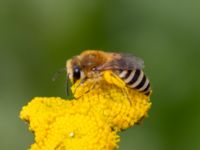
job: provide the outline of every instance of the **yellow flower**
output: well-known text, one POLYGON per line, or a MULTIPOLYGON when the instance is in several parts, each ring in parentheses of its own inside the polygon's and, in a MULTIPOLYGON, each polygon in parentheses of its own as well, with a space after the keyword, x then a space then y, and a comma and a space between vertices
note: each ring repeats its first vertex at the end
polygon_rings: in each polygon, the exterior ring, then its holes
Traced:
POLYGON ((29 129, 35 133, 35 144, 31 145, 31 150, 52 150, 56 149, 61 150, 106 150, 112 150, 116 148, 119 140, 119 136, 112 129, 108 124, 95 115, 87 115, 86 111, 82 109, 78 109, 77 105, 81 106, 79 102, 76 105, 74 102, 70 103, 72 101, 66 101, 60 98, 44 98, 36 97, 26 106, 22 110, 20 114, 21 119, 25 120, 25 121, 29 122, 30 127, 29 129))
POLYGON ((149 97, 133 89, 128 88, 124 82, 118 77, 110 71, 105 71, 102 78, 101 78, 96 81, 92 80, 88 80, 87 82, 83 84, 77 83, 72 87, 72 91, 74 95, 83 105, 86 103, 90 106, 90 112, 98 112, 97 114, 99 115, 114 128, 117 130, 125 129, 133 125, 139 121, 146 116, 149 109, 151 105, 149 97))
POLYGON ((112 73, 111 71, 105 71, 102 77, 96 80, 88 79, 83 85, 79 82, 72 86, 72 91, 75 98, 72 100, 66 100, 59 98, 52 97, 50 98, 44 98, 36 97, 26 106, 24 106, 20 114, 20 118, 28 122, 29 124, 29 129, 35 133, 35 143, 31 146, 30 150, 52 150, 56 149, 61 150, 115 150, 117 147, 117 143, 119 139, 117 132, 130 127, 146 116, 151 105, 149 97, 132 89, 127 88, 123 81, 112 73))

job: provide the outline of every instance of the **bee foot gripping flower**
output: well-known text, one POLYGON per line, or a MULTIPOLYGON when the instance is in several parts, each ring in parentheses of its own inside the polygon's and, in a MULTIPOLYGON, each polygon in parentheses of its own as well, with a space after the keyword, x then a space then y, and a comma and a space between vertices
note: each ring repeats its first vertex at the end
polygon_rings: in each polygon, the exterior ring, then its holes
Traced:
POLYGON ((74 94, 75 99, 69 101, 59 98, 54 97, 46 98, 36 97, 26 106, 24 106, 20 113, 20 118, 28 122, 29 128, 35 135, 35 143, 31 145, 30 149, 33 150, 101 150, 113 150, 117 149, 117 142, 119 142, 119 137, 117 132, 130 127, 146 116, 151 104, 149 100, 149 96, 144 95, 144 94, 126 87, 119 77, 113 76, 111 72, 105 71, 102 77, 97 80, 97 83, 88 80, 82 84, 77 83, 72 86, 72 91, 74 94))

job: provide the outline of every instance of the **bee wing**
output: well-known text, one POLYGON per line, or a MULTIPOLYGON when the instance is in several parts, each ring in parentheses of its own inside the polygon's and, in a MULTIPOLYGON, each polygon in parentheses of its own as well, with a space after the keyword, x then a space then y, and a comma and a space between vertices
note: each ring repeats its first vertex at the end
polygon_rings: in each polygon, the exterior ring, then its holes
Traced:
POLYGON ((121 55, 121 60, 120 60, 122 65, 123 64, 124 64, 124 68, 128 67, 126 68, 129 69, 143 69, 144 67, 144 61, 142 59, 131 54, 128 54, 124 53, 119 55, 121 55))
POLYGON ((103 65, 97 67, 96 69, 99 70, 125 70, 140 69, 144 68, 144 61, 140 58, 137 57, 130 54, 122 53, 113 53, 114 58, 116 55, 116 58, 111 60, 112 61, 108 61, 108 62, 103 64, 103 65))

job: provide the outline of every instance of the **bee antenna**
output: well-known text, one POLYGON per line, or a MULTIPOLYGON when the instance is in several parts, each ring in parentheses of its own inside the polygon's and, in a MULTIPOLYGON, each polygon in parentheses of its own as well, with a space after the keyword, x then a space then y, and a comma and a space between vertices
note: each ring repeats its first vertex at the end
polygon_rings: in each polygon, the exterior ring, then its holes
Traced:
POLYGON ((69 75, 67 73, 66 78, 66 96, 69 96, 69 75))
POLYGON ((67 70, 65 69, 67 68, 60 68, 59 70, 55 72, 52 78, 52 80, 53 82, 57 80, 61 73, 62 73, 67 70))

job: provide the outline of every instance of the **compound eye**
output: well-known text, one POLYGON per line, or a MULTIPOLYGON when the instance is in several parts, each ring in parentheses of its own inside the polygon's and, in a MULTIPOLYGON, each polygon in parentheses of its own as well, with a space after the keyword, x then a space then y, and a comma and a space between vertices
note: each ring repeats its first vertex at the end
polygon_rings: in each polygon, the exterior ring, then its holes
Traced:
POLYGON ((77 80, 79 80, 81 76, 81 71, 79 67, 77 66, 75 66, 73 70, 73 80, 74 84, 77 80))

